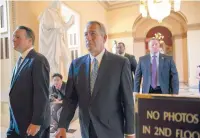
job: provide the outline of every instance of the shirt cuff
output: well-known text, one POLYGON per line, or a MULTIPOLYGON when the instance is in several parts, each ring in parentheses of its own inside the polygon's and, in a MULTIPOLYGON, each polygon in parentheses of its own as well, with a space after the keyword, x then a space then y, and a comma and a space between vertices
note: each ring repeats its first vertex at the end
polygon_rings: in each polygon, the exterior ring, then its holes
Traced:
POLYGON ((126 136, 134 136, 136 134, 123 134, 126 136))

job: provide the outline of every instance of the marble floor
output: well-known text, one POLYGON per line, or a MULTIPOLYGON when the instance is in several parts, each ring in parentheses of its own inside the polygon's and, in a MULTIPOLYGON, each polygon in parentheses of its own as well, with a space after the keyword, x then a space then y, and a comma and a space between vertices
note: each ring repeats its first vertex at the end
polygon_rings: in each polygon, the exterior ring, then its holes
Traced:
MULTIPOLYGON (((191 96, 200 97, 200 95, 198 91, 198 87, 196 86, 189 87, 183 84, 181 84, 180 87, 180 93, 179 95, 187 96, 191 96)), ((80 130, 79 121, 78 119, 77 119, 73 121, 70 126, 70 129, 74 129, 77 130, 73 133, 67 133, 67 138, 81 138, 80 130)), ((0 135, 1 133, 1 138, 7 138, 5 137, 6 131, 7 128, 3 127, 2 128, 1 126, 0 135)), ((51 138, 54 138, 54 134, 51 134, 51 138)))

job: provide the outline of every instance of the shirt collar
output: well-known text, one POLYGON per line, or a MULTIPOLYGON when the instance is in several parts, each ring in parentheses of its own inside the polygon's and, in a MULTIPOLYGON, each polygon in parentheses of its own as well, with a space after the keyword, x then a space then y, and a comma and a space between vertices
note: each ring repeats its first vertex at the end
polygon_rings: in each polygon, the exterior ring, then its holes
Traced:
POLYGON ((21 57, 24 59, 33 48, 34 47, 31 47, 25 51, 21 54, 21 57))
POLYGON ((92 63, 94 58, 96 58, 99 64, 100 63, 101 63, 102 58, 105 52, 105 49, 103 49, 100 54, 95 57, 90 54, 91 63, 92 63))
POLYGON ((125 56, 125 52, 121 54, 118 55, 125 57, 123 56, 125 56))
POLYGON ((151 57, 153 57, 155 55, 157 59, 158 57, 159 59, 159 54, 161 53, 157 52, 158 53, 154 54, 150 53, 151 57))

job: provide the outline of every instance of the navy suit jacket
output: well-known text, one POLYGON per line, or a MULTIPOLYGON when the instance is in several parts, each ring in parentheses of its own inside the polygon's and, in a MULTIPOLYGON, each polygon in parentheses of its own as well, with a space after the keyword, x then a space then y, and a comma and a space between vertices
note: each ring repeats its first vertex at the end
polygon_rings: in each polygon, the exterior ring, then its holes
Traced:
MULTIPOLYGON (((159 71, 158 73, 159 77, 159 81, 161 89, 163 94, 178 94, 179 90, 179 82, 178 73, 174 62, 171 56, 168 56, 160 53, 159 58, 159 71)), ((142 90, 143 93, 148 93, 151 83, 151 59, 150 54, 140 57, 137 68, 136 69, 134 84, 134 92, 139 92, 140 90, 141 79, 143 79, 142 90)))
POLYGON ((78 103, 79 109, 79 116, 82 135, 83 138, 89 138, 88 133, 89 122, 92 121, 95 131, 98 137, 103 138, 124 138, 124 133, 129 134, 133 134, 134 132, 133 122, 134 122, 133 100, 132 91, 132 81, 131 77, 130 64, 127 58, 116 55, 109 52, 105 51, 99 69, 97 77, 92 95, 90 93, 90 56, 86 55, 75 60, 71 64, 69 72, 69 77, 67 83, 66 91, 66 95, 63 101, 63 109, 61 114, 59 123, 59 127, 68 129, 70 122, 74 115, 75 110, 78 103))
POLYGON ((12 131, 16 131, 18 134, 18 130, 21 137, 25 135, 28 127, 31 123, 36 125, 40 125, 41 127, 41 131, 46 128, 49 127, 50 123, 50 116, 49 93, 49 70, 50 72, 49 64, 46 58, 42 55, 38 53, 34 50, 31 50, 25 58, 21 64, 19 68, 15 74, 15 69, 14 71, 11 83, 10 91, 9 95, 10 101, 10 125, 7 133, 9 134, 12 131))

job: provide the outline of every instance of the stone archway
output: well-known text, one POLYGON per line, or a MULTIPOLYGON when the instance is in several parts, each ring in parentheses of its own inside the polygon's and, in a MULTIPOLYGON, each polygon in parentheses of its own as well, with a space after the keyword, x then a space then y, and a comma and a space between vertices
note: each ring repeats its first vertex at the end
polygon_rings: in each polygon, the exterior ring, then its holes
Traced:
POLYGON ((157 21, 150 18, 143 18, 140 14, 137 18, 133 24, 132 30, 133 34, 132 35, 134 40, 133 41, 133 52, 136 57, 138 57, 142 56, 146 54, 145 41, 149 31, 153 28, 157 27, 161 27, 166 28, 171 32, 172 36, 171 35, 172 45, 173 57, 176 64, 179 75, 180 82, 187 83, 188 81, 188 66, 187 41, 187 20, 185 16, 180 12, 174 12, 172 10, 170 16, 166 17, 163 21, 162 23, 158 23, 157 21))

